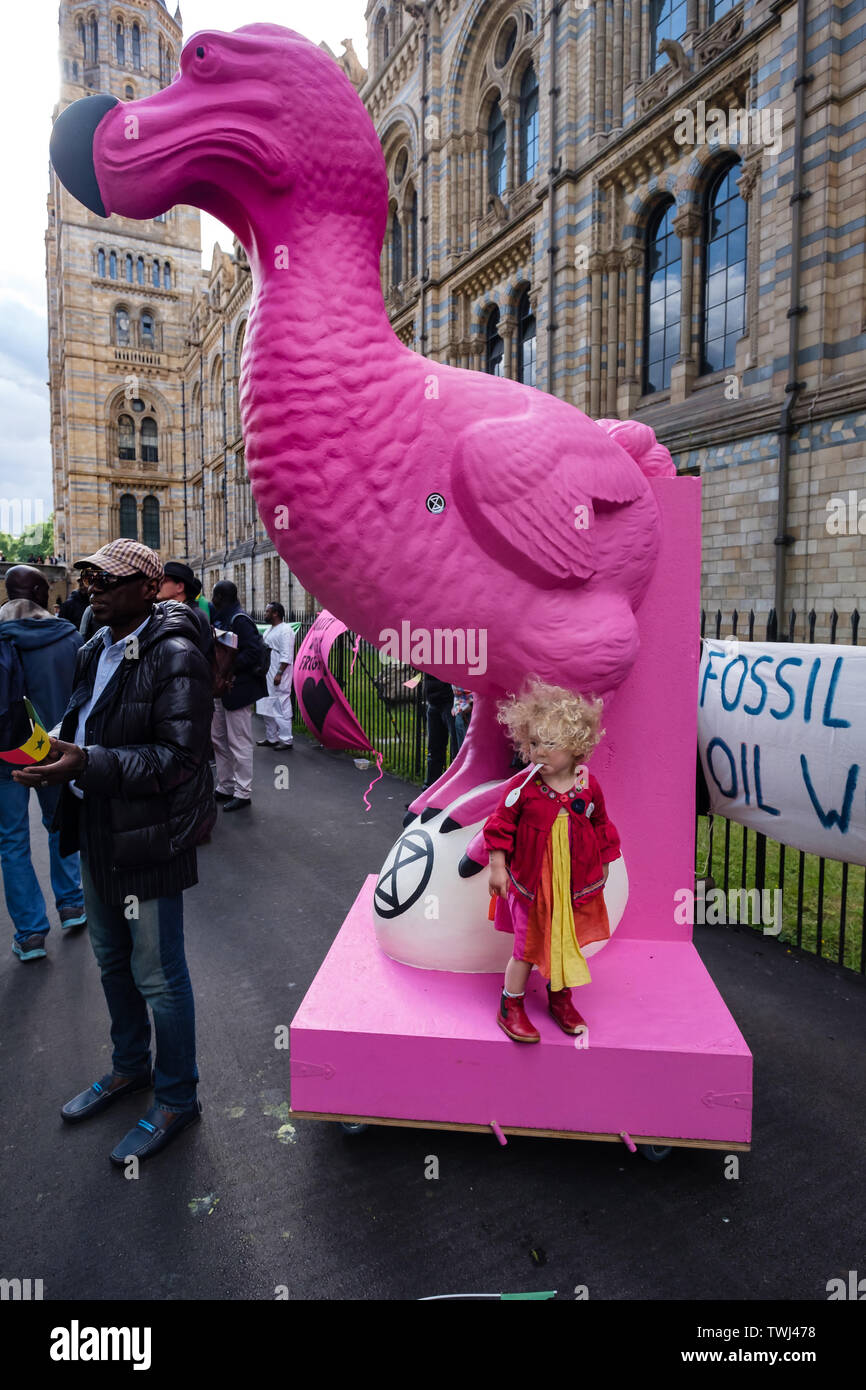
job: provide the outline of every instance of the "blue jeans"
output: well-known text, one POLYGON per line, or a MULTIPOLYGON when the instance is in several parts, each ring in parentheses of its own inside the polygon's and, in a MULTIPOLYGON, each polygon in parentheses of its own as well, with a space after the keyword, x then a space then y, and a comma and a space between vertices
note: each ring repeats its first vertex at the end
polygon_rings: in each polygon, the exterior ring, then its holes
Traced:
MULTIPOLYGON (((44 897, 31 861, 29 814, 30 789, 12 780, 6 767, 0 769, 0 854, 6 906, 15 928, 15 940, 22 944, 33 933, 47 934, 50 929, 44 897)), ((50 881, 57 909, 68 907, 84 910, 78 853, 61 859, 59 852, 59 833, 49 831, 50 881)), ((60 785, 35 789, 41 808, 43 825, 49 829, 61 791, 60 785)))
POLYGON ((115 1074, 130 1077, 149 1072, 151 1066, 149 1004, 152 1011, 156 1035, 155 1104, 168 1111, 179 1112, 195 1107, 198 1072, 196 1064, 194 1001, 184 950, 182 893, 166 897, 130 902, 129 906, 106 904, 98 897, 90 874, 86 855, 82 852, 81 865, 90 939, 101 971, 102 983, 111 1020, 112 1066, 115 1074), (137 915, 127 916, 137 906, 137 915))

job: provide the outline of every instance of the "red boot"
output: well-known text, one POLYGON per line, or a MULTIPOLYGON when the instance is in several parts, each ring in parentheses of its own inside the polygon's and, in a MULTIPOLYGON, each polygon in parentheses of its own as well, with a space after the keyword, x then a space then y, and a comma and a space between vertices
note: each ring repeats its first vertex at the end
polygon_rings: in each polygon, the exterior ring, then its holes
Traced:
POLYGON ((535 1043, 540 1041, 540 1035, 533 1027, 525 1011, 523 995, 508 997, 503 990, 496 1021, 511 1039, 525 1043, 535 1043))
POLYGON ((564 988, 556 992, 552 991, 548 983, 549 1010, 552 1016, 563 1031, 572 1035, 578 1035, 587 1032, 587 1025, 573 1004, 570 988, 564 988))

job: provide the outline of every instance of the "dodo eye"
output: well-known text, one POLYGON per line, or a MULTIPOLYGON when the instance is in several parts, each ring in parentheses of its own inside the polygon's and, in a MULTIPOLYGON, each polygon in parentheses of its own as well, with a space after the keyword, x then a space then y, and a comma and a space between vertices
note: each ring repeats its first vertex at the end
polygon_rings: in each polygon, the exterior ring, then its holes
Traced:
POLYGON ((201 46, 196 47, 196 56, 199 58, 203 58, 205 55, 205 49, 201 46))

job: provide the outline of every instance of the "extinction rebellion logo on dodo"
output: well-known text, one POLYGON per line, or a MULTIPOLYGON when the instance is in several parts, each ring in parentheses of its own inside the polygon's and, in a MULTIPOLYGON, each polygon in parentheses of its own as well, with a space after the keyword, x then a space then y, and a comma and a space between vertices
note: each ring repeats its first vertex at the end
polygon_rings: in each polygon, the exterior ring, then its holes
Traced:
POLYGON ((377 911, 384 918, 393 918, 403 913, 416 902, 424 891, 431 877, 434 856, 433 843, 426 830, 415 827, 403 834, 392 849, 385 862, 375 889, 374 898, 377 911))

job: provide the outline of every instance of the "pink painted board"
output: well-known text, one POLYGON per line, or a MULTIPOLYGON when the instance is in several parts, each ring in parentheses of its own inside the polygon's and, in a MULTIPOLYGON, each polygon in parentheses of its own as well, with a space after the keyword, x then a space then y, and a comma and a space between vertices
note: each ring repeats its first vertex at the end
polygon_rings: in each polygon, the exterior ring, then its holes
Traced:
POLYGON ((396 963, 379 950, 370 916, 375 876, 368 877, 291 1026, 291 1102, 293 1110, 420 1120, 601 1133, 618 1132, 721 1142, 750 1142, 751 1057, 745 1042, 692 944, 668 939, 616 939, 592 962, 593 982, 574 993, 589 1028, 589 1047, 581 1050, 547 1016, 542 981, 532 975, 526 1005, 542 1036, 540 1045, 515 1045, 494 1022, 502 976, 423 971, 396 963))
POLYGON ((629 898, 616 938, 661 938, 690 941, 692 925, 674 923, 675 891, 694 887, 694 831, 700 614, 699 610, 701 497, 700 478, 651 479, 662 520, 660 557, 636 615, 641 645, 635 664, 611 700, 603 721, 607 733, 591 759, 591 768, 603 787, 608 812, 620 833, 629 879, 629 898))

